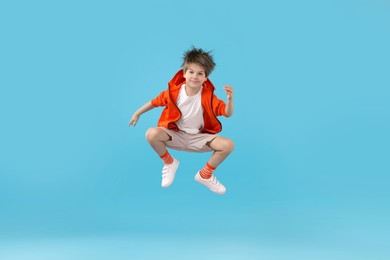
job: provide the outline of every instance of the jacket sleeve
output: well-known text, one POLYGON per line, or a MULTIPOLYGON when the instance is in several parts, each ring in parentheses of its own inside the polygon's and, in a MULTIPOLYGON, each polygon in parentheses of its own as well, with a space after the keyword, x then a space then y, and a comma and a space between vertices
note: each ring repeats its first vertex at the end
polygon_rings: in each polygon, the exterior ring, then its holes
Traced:
POLYGON ((216 95, 214 94, 213 93, 212 104, 212 108, 215 115, 216 116, 226 116, 226 105, 223 100, 218 99, 216 95))
POLYGON ((155 98, 151 100, 151 104, 155 107, 163 106, 167 106, 168 102, 168 90, 164 90, 166 91, 163 91, 155 98))

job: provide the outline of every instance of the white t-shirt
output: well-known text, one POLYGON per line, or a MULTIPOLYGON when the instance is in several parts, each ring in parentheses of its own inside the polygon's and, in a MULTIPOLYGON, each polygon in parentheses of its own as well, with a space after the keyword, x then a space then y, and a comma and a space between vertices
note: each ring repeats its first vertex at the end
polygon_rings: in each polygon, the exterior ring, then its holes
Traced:
POLYGON ((203 110, 201 102, 201 95, 203 86, 198 93, 192 96, 187 96, 185 89, 185 83, 181 87, 177 101, 177 106, 181 112, 182 116, 176 123, 180 130, 190 134, 196 134, 200 132, 204 125, 203 118, 203 110))

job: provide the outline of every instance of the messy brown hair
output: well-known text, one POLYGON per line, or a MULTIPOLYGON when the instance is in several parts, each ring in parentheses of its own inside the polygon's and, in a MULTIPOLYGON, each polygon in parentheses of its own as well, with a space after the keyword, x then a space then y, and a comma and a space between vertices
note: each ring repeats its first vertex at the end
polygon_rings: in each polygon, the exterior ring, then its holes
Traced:
POLYGON ((183 58, 183 62, 182 67, 184 71, 185 72, 186 72, 190 63, 196 63, 200 65, 204 68, 206 76, 207 77, 209 76, 214 69, 216 65, 214 61, 212 56, 211 51, 207 52, 199 48, 199 49, 192 47, 193 48, 189 50, 184 53, 183 58))

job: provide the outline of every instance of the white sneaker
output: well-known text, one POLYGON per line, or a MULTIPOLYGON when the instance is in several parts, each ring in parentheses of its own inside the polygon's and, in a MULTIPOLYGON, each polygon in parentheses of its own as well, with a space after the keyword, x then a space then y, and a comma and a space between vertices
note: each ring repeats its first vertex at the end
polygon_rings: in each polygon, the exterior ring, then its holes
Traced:
POLYGON ((199 170, 195 176, 195 181, 205 186, 215 193, 219 194, 223 194, 227 191, 226 190, 225 186, 218 181, 214 175, 213 175, 208 179, 203 179, 200 175, 199 170))
POLYGON ((173 183, 175 176, 176 171, 179 165, 179 161, 175 159, 173 159, 173 163, 168 165, 164 164, 164 166, 162 170, 162 181, 161 185, 163 188, 167 188, 168 187, 173 183))

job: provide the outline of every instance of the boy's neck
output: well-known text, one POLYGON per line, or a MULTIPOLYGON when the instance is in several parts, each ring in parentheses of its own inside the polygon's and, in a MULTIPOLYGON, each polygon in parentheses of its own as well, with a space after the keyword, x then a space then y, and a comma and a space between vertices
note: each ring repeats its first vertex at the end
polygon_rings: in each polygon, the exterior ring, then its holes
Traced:
POLYGON ((187 96, 193 96, 195 95, 200 91, 201 87, 193 88, 191 88, 186 85, 185 88, 185 89, 187 96))

